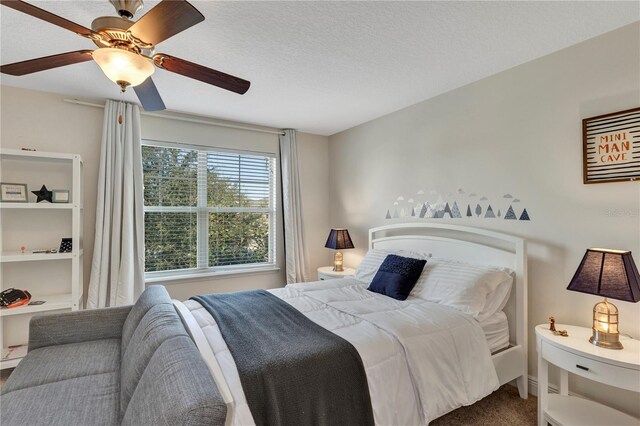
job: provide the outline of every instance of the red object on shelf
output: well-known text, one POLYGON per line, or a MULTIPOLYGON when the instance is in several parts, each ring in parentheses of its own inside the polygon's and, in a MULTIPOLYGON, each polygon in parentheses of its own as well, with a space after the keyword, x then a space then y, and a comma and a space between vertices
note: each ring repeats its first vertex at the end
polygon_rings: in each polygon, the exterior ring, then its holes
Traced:
POLYGON ((0 306, 7 309, 22 306, 29 303, 31 299, 31 294, 27 291, 18 289, 10 288, 0 293, 0 306))

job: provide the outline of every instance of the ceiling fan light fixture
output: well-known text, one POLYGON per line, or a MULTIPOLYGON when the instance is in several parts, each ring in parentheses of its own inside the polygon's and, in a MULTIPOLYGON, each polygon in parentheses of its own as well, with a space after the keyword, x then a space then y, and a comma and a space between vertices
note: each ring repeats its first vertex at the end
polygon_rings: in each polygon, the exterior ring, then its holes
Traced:
POLYGON ((140 55, 123 49, 113 48, 100 48, 93 51, 92 56, 94 60, 100 67, 104 74, 111 80, 120 86, 123 90, 129 86, 138 86, 154 73, 155 67, 150 59, 140 55))

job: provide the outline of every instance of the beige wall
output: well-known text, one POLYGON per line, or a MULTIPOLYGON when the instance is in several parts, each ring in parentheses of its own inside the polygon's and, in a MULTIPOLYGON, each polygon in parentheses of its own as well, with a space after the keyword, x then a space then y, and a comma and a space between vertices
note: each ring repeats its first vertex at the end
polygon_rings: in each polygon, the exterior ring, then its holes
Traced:
POLYGON ((328 137, 302 133, 298 133, 297 137, 298 147, 299 165, 301 173, 302 200, 303 212, 303 228, 307 249, 309 268, 309 281, 317 281, 317 267, 332 264, 332 252, 324 247, 330 229, 329 218, 330 207, 329 200, 329 152, 328 137))
MULTIPOLYGON (((504 194, 511 193, 522 200, 519 209, 526 207, 532 218, 530 222, 489 219, 439 219, 448 222, 493 229, 527 238, 529 245, 529 366, 531 374, 536 375, 536 353, 533 327, 554 315, 559 323, 590 326, 591 311, 598 298, 565 290, 586 248, 595 246, 628 249, 634 252, 636 263, 640 261, 640 185, 637 181, 583 186, 581 118, 640 106, 640 24, 634 24, 477 82, 330 137, 331 193, 331 225, 349 227, 357 249, 345 253, 345 264, 357 265, 365 251, 368 228, 394 222, 385 218, 386 211, 399 196, 419 198, 418 190, 455 194, 458 188, 484 195, 500 204, 504 194)), ((640 418, 637 394, 581 382, 572 384, 577 392, 603 400, 640 418)), ((640 304, 618 302, 623 332, 640 339, 640 304)))
MULTIPOLYGON (((85 294, 88 286, 93 248, 97 181, 103 116, 103 109, 66 103, 61 95, 4 86, 0 86, 0 147, 5 148, 15 148, 28 147, 43 151, 79 153, 82 157, 85 165, 84 182, 84 237, 84 276, 85 294)), ((299 133, 301 172, 303 194, 305 231, 309 237, 310 262, 313 268, 327 262, 320 235, 328 225, 328 138, 324 137, 299 133)), ((234 149, 247 149, 274 153, 278 153, 278 139, 275 135, 179 121, 154 117, 142 116, 143 139, 226 147, 234 149)), ((167 288, 173 297, 184 300, 192 295, 213 292, 236 291, 257 288, 272 288, 282 286, 284 282, 284 254, 282 242, 282 219, 279 208, 278 217, 279 232, 277 256, 279 271, 167 282, 167 288)))

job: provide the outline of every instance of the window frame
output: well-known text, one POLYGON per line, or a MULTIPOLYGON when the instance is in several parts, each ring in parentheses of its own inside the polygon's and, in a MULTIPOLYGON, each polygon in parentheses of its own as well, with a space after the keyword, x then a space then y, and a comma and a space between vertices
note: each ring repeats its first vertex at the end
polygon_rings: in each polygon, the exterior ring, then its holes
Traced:
POLYGON ((149 212, 172 213, 196 213, 197 219, 196 268, 174 269, 170 270, 145 272, 145 283, 199 278, 220 275, 228 275, 277 271, 277 219, 278 213, 277 209, 278 195, 277 187, 279 166, 277 153, 230 149, 226 148, 142 139, 141 145, 162 148, 193 150, 198 152, 197 175, 197 203, 196 207, 186 206, 143 206, 144 215, 149 212), (251 207, 208 207, 207 174, 207 153, 226 153, 240 155, 266 157, 271 159, 269 193, 269 207, 265 208, 251 207), (230 265, 208 266, 209 256, 209 213, 236 213, 238 212, 265 213, 269 215, 269 236, 268 261, 264 262, 230 265))

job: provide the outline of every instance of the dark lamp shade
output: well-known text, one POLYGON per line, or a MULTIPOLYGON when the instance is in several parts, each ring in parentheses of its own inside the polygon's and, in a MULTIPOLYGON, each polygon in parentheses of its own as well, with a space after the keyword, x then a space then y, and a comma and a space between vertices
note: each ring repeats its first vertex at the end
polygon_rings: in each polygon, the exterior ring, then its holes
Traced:
POLYGON ((326 242, 325 247, 327 248, 339 250, 346 249, 350 249, 354 248, 354 246, 347 229, 331 229, 330 233, 326 242))
POLYGON ((592 248, 587 250, 576 272, 567 289, 571 290, 634 303, 640 301, 640 277, 630 251, 599 249, 592 248))

